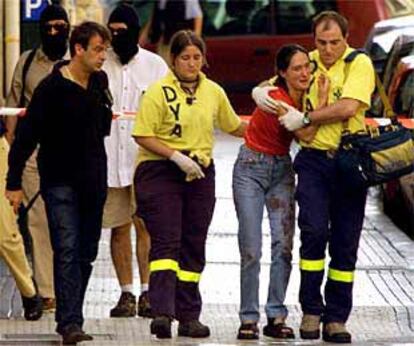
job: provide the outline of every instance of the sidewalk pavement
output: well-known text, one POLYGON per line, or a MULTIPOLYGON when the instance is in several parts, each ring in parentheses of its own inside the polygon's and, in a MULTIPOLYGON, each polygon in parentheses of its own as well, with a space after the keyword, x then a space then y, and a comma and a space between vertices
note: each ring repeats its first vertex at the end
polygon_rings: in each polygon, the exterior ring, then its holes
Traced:
MULTIPOLYGON (((175 337, 171 340, 161 341, 149 336, 149 320, 140 318, 109 319, 109 311, 116 303, 120 293, 110 257, 109 232, 103 231, 99 254, 88 290, 85 307, 86 324, 84 329, 93 335, 95 340, 84 345, 176 345, 263 345, 270 344, 313 345, 324 344, 320 341, 306 342, 297 338, 301 314, 297 299, 299 283, 298 254, 299 242, 297 229, 294 248, 293 268, 286 301, 290 312, 288 323, 296 330, 297 340, 290 342, 280 342, 264 337, 256 342, 240 342, 235 339, 239 324, 238 315, 239 291, 239 256, 237 244, 237 220, 232 200, 231 187, 232 167, 241 141, 219 133, 214 157, 217 171, 216 207, 207 242, 207 265, 202 277, 201 288, 204 305, 201 320, 211 327, 211 338, 196 340, 175 337)), ((381 211, 376 190, 372 190, 369 197, 359 253, 354 291, 354 310, 348 323, 355 345, 414 345, 414 242, 397 229, 381 211)), ((0 320, 0 345, 59 345, 59 339, 54 332, 53 314, 48 314, 37 322, 27 322, 19 318, 0 320)), ((263 258, 262 263, 260 297, 262 305, 266 299, 270 260, 270 241, 268 221, 266 216, 263 222, 263 258)), ((9 281, 0 276, 0 293, 3 301, 6 288, 10 293, 9 281)), ((135 264, 135 293, 139 295, 139 281, 135 264)), ((15 308, 2 313, 4 318, 8 314, 16 314, 15 308)), ((267 321, 263 312, 261 321, 263 326, 267 321)), ((5 309, 3 302, 0 307, 5 309)))

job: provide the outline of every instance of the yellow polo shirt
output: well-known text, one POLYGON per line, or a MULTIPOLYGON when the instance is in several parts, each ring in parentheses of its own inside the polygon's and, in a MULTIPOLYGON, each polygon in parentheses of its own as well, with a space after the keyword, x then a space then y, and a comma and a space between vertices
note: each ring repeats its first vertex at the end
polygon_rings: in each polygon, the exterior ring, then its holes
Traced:
MULTIPOLYGON (((187 103, 188 95, 181 89, 178 79, 171 71, 167 76, 150 86, 144 95, 138 111, 132 135, 146 137, 155 137, 164 144, 173 149, 181 151, 190 151, 190 157, 196 156, 201 164, 206 167, 210 164, 214 142, 214 128, 217 127, 223 131, 229 133, 235 131, 240 125, 241 121, 234 111, 223 89, 217 84, 207 78, 204 74, 200 73, 200 81, 191 105, 187 103)), ((165 158, 140 147, 138 155, 138 163, 149 160, 161 160, 165 158)))
MULTIPOLYGON (((366 110, 370 107, 371 95, 375 87, 375 79, 374 70, 370 59, 364 54, 358 54, 346 69, 344 60, 354 49, 347 47, 342 57, 332 66, 328 69, 322 64, 317 49, 311 52, 310 57, 316 64, 316 70, 313 75, 314 80, 311 85, 304 100, 306 110, 311 111, 317 107, 318 99, 317 81, 320 74, 325 74, 330 79, 330 87, 328 104, 332 104, 343 98, 349 98, 357 100, 362 103, 358 109, 357 113, 349 119, 349 131, 354 132, 365 129, 364 119, 366 110), (348 75, 345 82, 345 74, 347 68, 348 70, 348 75)), ((343 127, 343 122, 339 121, 331 124, 325 124, 320 126, 314 139, 311 143, 307 143, 301 142, 301 146, 324 150, 336 149, 339 144, 343 127)))

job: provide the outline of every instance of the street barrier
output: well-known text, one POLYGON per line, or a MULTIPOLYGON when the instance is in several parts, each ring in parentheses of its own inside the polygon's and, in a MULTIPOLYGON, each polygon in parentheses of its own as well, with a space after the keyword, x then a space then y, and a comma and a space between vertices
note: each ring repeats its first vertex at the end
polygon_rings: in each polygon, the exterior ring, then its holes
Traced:
MULTIPOLYGON (((0 107, 0 116, 16 116, 20 117, 24 116, 26 112, 25 108, 0 107)), ((365 124, 373 127, 384 126, 391 124, 391 120, 388 118, 365 118, 365 124)), ((113 120, 127 120, 131 121, 135 120, 136 116, 136 112, 131 112, 128 111, 124 112, 113 112, 113 120)), ((414 119, 402 117, 396 117, 401 125, 409 129, 414 129, 414 119)), ((248 122, 251 116, 249 115, 240 115, 240 118, 248 122)))

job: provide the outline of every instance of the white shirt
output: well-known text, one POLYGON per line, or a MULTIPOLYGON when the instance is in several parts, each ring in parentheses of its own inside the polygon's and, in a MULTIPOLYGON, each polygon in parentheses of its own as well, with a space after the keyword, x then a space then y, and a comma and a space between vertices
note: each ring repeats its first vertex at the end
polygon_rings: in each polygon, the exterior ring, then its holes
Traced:
MULTIPOLYGON (((140 47, 138 53, 125 65, 121 64, 116 54, 112 49, 108 51, 107 59, 104 64, 103 69, 108 74, 109 85, 113 98, 113 111, 118 112, 136 112, 142 95, 147 90, 148 86, 166 75, 168 71, 168 67, 161 57, 140 47)), ((131 135, 134 121, 128 120, 114 120, 112 123, 110 136, 105 139, 105 145, 108 158, 108 187, 122 187, 132 185, 138 147, 131 135)))

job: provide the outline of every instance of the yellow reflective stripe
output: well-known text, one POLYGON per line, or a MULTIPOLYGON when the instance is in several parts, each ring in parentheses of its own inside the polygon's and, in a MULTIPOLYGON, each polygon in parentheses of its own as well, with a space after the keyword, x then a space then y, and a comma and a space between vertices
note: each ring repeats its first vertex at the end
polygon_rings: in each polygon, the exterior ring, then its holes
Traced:
POLYGON ((189 282, 193 282, 197 283, 200 281, 201 275, 200 273, 183 270, 180 269, 177 261, 170 259, 161 259, 159 260, 151 261, 149 267, 150 265, 150 272, 153 272, 167 270, 171 270, 175 272, 177 276, 180 281, 189 282))
POLYGON ((325 259, 316 260, 312 260, 300 259, 300 261, 299 265, 300 269, 307 271, 323 271, 325 267, 325 259))
POLYGON ((328 278, 334 281, 342 282, 351 283, 354 281, 354 271, 343 271, 330 268, 329 269, 328 274, 328 278))
POLYGON ((160 271, 165 270, 171 270, 176 272, 176 274, 179 270, 179 265, 177 261, 169 259, 161 259, 159 260, 151 261, 149 266, 150 268, 150 272, 160 271))
POLYGON ((189 282, 194 282, 196 283, 200 281, 201 275, 200 273, 192 272, 191 271, 179 270, 179 272, 177 274, 178 278, 180 281, 189 282))

